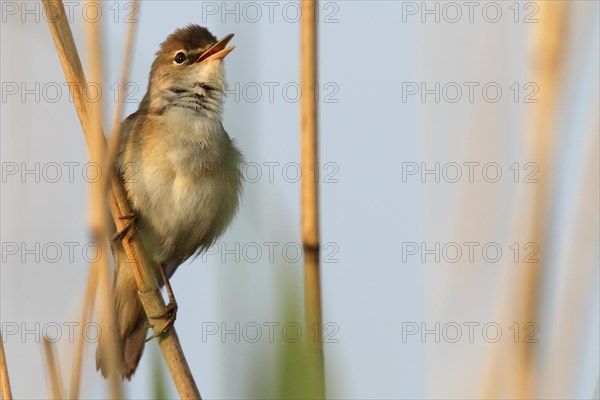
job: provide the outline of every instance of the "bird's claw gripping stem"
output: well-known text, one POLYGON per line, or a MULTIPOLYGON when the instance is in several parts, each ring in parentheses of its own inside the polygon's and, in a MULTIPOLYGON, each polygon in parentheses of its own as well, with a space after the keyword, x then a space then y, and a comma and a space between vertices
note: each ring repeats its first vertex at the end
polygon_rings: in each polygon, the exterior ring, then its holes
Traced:
POLYGON ((162 335, 166 332, 173 326, 176 319, 177 312, 178 306, 176 302, 169 302, 165 307, 165 309, 160 313, 149 317, 155 319, 165 319, 165 323, 161 329, 153 334, 153 335, 146 339, 146 343, 147 342, 153 339, 162 335))
MULTIPOLYGON (((119 219, 125 220, 129 221, 125 227, 121 230, 115 233, 112 238, 112 241, 115 242, 119 240, 122 240, 125 235, 130 230, 131 226, 137 219, 137 215, 133 213, 129 214, 119 217, 119 219)), ((136 230, 137 232, 137 228, 136 226, 136 230)))
POLYGON ((164 265, 161 263, 159 266, 160 273, 166 289, 169 299, 169 303, 165 307, 163 311, 155 315, 149 317, 152 319, 165 319, 165 324, 160 330, 156 332, 145 341, 147 342, 155 338, 160 336, 169 330, 174 324, 176 318, 178 307, 173 291, 168 278, 165 271, 164 265))

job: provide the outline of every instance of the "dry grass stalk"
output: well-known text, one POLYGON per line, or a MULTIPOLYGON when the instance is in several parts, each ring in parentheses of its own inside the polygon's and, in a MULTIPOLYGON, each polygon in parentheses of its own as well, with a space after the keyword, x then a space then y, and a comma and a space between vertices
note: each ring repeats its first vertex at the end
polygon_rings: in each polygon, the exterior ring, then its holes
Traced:
POLYGON ((12 394, 11 390, 9 377, 8 370, 3 344, 3 339, 0 333, 0 394, 4 400, 12 400, 12 394))
MULTIPOLYGON (((562 1, 538 1, 540 13, 540 21, 534 29, 533 48, 534 55, 533 62, 534 80, 540 88, 540 102, 534 105, 529 123, 530 141, 533 158, 538 164, 540 173, 539 181, 535 186, 535 194, 531 204, 535 204, 532 210, 531 232, 530 236, 533 242, 538 244, 541 250, 538 263, 522 265, 527 272, 524 288, 524 297, 520 311, 522 326, 529 322, 538 321, 539 313, 538 303, 542 278, 541 273, 542 267, 546 262, 544 258, 546 237, 549 215, 549 188, 551 165, 551 158, 556 122, 556 108, 559 88, 561 60, 565 45, 565 31, 567 11, 567 3, 562 1)), ((520 398, 534 398, 536 375, 533 344, 521 343, 519 358, 525 372, 521 378, 521 390, 519 394, 520 398)))
MULTIPOLYGON (((100 324, 102 335, 100 342, 103 352, 107 357, 108 364, 111 371, 119 371, 120 350, 118 342, 113 339, 111 331, 116 325, 114 303, 111 292, 111 270, 108 258, 109 250, 106 239, 109 235, 109 229, 106 222, 106 193, 102 180, 90 183, 90 226, 93 239, 100 250, 101 256, 94 261, 91 268, 95 270, 98 283, 99 304, 101 308, 100 317, 100 324)), ((90 148, 91 162, 101 166, 101 171, 108 171, 107 166, 102 164, 105 158, 105 140, 102 128, 104 110, 102 101, 90 101, 88 96, 88 100, 85 106, 88 111, 89 124, 93 144, 90 148)), ((101 34, 101 21, 92 22, 88 20, 85 24, 90 76, 92 82, 103 88, 101 34)), ((119 374, 109 374, 109 391, 112 399, 122 399, 121 381, 119 374)), ((93 3, 97 9, 100 3, 93 0, 87 0, 88 5, 93 3)))
POLYGON ((97 272, 94 265, 90 265, 88 276, 88 280, 85 294, 80 322, 80 335, 76 336, 77 340, 77 347, 74 357, 70 391, 70 398, 75 399, 79 398, 79 394, 81 378, 81 373, 85 343, 83 336, 83 328, 88 324, 91 319, 92 310, 97 287, 97 272))
POLYGON ((62 382, 60 375, 60 370, 54 351, 53 345, 48 339, 44 337, 43 344, 44 350, 46 357, 47 370, 49 374, 49 377, 52 394, 53 399, 61 400, 65 398, 63 394, 64 392, 62 382))
MULTIPOLYGON (((125 93, 125 89, 128 78, 131 62, 131 56, 137 23, 131 23, 128 30, 126 42, 124 50, 124 62, 120 81, 118 102, 117 100, 114 120, 108 144, 107 153, 104 159, 102 170, 107 172, 114 163, 118 146, 120 130, 120 122, 122 118, 125 93)), ((91 314, 97 287, 98 275, 95 265, 91 265, 89 272, 88 281, 82 313, 81 320, 81 327, 85 326, 91 318, 91 314)), ((83 337, 80 337, 78 343, 73 364, 70 394, 70 398, 78 398, 80 388, 82 360, 83 362, 84 342, 83 337)), ((110 180, 110 174, 103 174, 101 181, 101 188, 106 189, 110 180)))
POLYGON ((322 322, 319 253, 320 246, 318 225, 319 221, 318 204, 317 109, 317 62, 316 1, 310 1, 302 0, 301 5, 301 73, 300 82, 302 95, 300 100, 301 114, 301 168, 302 172, 301 187, 301 196, 302 218, 301 223, 304 257, 305 328, 318 332, 316 339, 313 335, 306 335, 306 343, 312 360, 311 367, 315 369, 310 373, 317 392, 314 396, 324 399, 325 391, 324 366, 322 336, 322 322))
MULTIPOLYGON (((124 60, 120 80, 118 92, 118 99, 115 110, 113 123, 108 141, 108 146, 105 159, 104 166, 107 167, 114 165, 117 153, 120 135, 120 131, 121 121, 123 120, 124 104, 126 93, 126 87, 130 71, 134 40, 137 24, 133 22, 129 24, 124 50, 124 60)), ((108 173, 103 176, 103 187, 107 189, 110 181, 108 173)), ((134 11, 139 9, 137 0, 131 1, 134 11)))
MULTIPOLYGON (((525 273, 524 282, 520 282, 521 296, 512 297, 515 301, 509 308, 516 308, 520 328, 531 322, 538 321, 539 313, 538 304, 542 280, 541 272, 545 263, 544 256, 546 234, 549 217, 549 188, 553 139, 556 123, 556 108, 559 89, 561 60, 565 45, 565 34, 568 6, 566 1, 538 1, 539 12, 538 16, 539 22, 532 27, 532 43, 533 79, 539 88, 539 103, 531 105, 525 138, 529 155, 538 165, 539 173, 536 177, 539 181, 535 184, 533 198, 527 200, 527 205, 534 205, 528 212, 531 216, 527 226, 529 240, 540 247, 539 262, 519 265, 525 273)), ((499 395, 525 399, 535 397, 537 373, 535 363, 534 344, 521 341, 513 347, 515 352, 502 353, 496 349, 492 352, 485 383, 483 397, 496 399, 499 395), (498 382, 497 377, 502 369, 508 371, 507 382, 498 382), (496 391, 503 386, 508 392, 500 394, 496 391)))
MULTIPOLYGON (((61 0, 43 0, 45 10, 51 10, 55 13, 47 19, 67 81, 76 83, 70 86, 76 108, 91 155, 100 150, 94 147, 101 147, 103 152, 106 145, 105 141, 96 142, 90 124, 87 108, 82 95, 82 90, 86 82, 82 67, 61 0)), ((133 223, 128 235, 124 235, 122 243, 131 266, 138 286, 141 301, 146 315, 156 315, 161 313, 166 306, 159 289, 157 280, 151 265, 145 258, 142 244, 133 223)), ((180 345, 175 328, 173 326, 159 338, 159 345, 179 394, 183 398, 201 398, 180 345)), ((108 204, 117 230, 123 230, 129 222, 124 217, 132 214, 124 188, 116 175, 111 172, 108 194, 108 204)), ((162 327, 162 321, 154 321, 152 328, 157 333, 162 327)))

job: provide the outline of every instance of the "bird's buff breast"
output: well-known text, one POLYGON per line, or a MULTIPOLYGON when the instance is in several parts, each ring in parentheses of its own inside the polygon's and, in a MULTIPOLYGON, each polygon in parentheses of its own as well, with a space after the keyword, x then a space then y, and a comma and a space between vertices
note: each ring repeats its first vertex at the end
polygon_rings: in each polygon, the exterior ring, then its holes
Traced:
POLYGON ((132 146, 125 151, 125 185, 130 200, 139 217, 140 232, 147 251, 155 261, 168 263, 180 261, 194 254, 198 249, 209 245, 222 233, 233 217, 237 208, 241 182, 238 168, 241 161, 241 155, 219 123, 208 129, 205 121, 188 127, 169 123, 169 118, 165 118, 162 125, 161 134, 143 137, 143 146, 132 146), (127 165, 132 165, 136 171, 127 171, 127 165), (143 160, 134 164, 132 160, 143 160), (200 134, 192 130, 200 130, 200 134))

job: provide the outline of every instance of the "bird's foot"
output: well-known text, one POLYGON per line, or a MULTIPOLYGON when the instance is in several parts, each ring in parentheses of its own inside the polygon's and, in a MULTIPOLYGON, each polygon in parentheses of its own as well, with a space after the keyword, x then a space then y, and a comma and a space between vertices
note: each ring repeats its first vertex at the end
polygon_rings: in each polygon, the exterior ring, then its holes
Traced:
POLYGON ((152 340, 154 338, 160 336, 169 330, 174 324, 176 318, 178 307, 173 291, 166 273, 164 264, 160 263, 159 266, 159 270, 169 298, 169 302, 161 313, 160 313, 149 318, 156 319, 165 319, 165 323, 163 327, 157 332, 156 332, 149 338, 146 341, 152 340))
MULTIPOLYGON (((137 219, 137 215, 135 213, 131 213, 133 214, 130 214, 119 217, 119 219, 124 220, 128 220, 127 224, 124 228, 117 232, 113 235, 112 240, 114 242, 120 240, 122 240, 125 235, 130 230, 131 226, 137 219)), ((137 228, 136 226, 136 230, 137 232, 137 228)))
POLYGON ((149 317, 155 319, 164 319, 165 322, 162 328, 147 339, 146 338, 146 343, 147 342, 166 333, 174 324, 176 318, 178 307, 177 303, 174 301, 170 301, 165 307, 163 311, 158 314, 149 317))

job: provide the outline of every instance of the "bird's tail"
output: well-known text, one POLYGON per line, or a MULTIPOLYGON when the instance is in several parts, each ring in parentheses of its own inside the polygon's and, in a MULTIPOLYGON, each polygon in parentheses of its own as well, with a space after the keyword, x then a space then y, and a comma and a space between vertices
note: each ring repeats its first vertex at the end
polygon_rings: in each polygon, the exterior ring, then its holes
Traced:
MULTIPOLYGON (((131 267, 128 263, 123 247, 120 243, 113 243, 113 252, 115 260, 115 279, 113 287, 116 317, 117 324, 115 334, 103 335, 105 339, 109 336, 112 340, 116 339, 119 358, 120 372, 123 378, 130 379, 137 367, 143 352, 148 328, 138 295, 138 291, 131 267)), ((112 344, 101 340, 98 344, 96 352, 96 367, 106 379, 111 373, 105 346, 112 344)))

